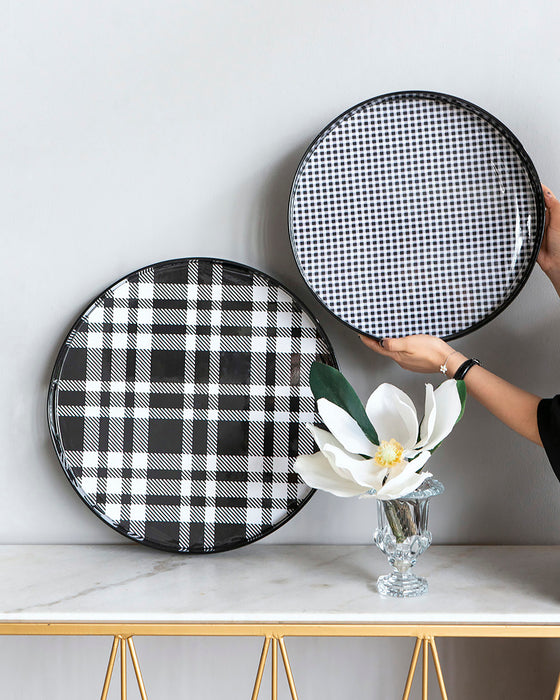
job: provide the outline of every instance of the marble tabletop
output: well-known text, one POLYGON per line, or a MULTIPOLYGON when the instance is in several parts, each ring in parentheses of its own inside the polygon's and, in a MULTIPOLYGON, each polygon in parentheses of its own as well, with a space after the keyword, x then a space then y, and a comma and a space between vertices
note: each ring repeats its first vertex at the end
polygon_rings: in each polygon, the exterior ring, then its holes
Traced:
POLYGON ((560 546, 432 546, 421 558, 415 569, 429 580, 430 592, 421 598, 404 600, 383 598, 375 591, 376 576, 389 571, 384 556, 371 545, 274 545, 256 544, 228 552, 209 555, 181 555, 168 553, 133 544, 115 545, 0 545, 0 622, 190 622, 434 623, 495 624, 560 624, 560 546))

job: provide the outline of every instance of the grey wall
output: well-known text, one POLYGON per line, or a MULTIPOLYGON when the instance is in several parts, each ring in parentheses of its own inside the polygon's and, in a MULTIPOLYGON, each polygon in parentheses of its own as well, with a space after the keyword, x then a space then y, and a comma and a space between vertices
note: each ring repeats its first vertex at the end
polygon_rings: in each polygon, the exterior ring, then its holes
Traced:
MULTIPOLYGON (((214 255, 244 262, 266 271, 292 288, 317 314, 331 338, 344 373, 367 394, 381 381, 396 383, 420 400, 427 377, 410 375, 364 349, 355 335, 326 315, 304 287, 290 253, 286 227, 287 197, 295 168, 308 143, 325 124, 349 106, 377 94, 402 89, 430 89, 455 94, 477 103, 505 122, 525 145, 543 181, 560 192, 558 4, 537 0, 517 2, 477 0, 468 3, 361 0, 238 1, 106 0, 0 1, 0 149, 0 217, 3 240, 0 442, 2 491, 0 543, 122 542, 86 509, 67 484, 50 446, 45 421, 45 394, 54 357, 67 330, 83 306, 114 280, 143 265, 173 257, 214 255)), ((445 483, 446 493, 433 508, 432 525, 437 543, 560 543, 560 489, 541 450, 519 438, 471 402, 462 424, 431 460, 430 467, 445 483)), ((493 323, 454 345, 508 379, 544 396, 559 392, 560 301, 538 268, 517 300, 493 323)), ((440 646, 451 698, 549 698, 560 663, 560 646, 550 642, 448 641, 440 646)), ((248 697, 258 654, 255 640, 139 640, 151 697, 248 697)), ((294 665, 302 698, 372 697, 377 686, 381 697, 398 697, 410 653, 409 642, 344 640, 317 643, 294 641, 294 665)), ((4 697, 95 698, 99 693, 108 646, 107 640, 0 639, 4 697)), ((371 503, 339 499, 318 493, 307 507, 266 542, 367 543, 374 526, 371 503)))

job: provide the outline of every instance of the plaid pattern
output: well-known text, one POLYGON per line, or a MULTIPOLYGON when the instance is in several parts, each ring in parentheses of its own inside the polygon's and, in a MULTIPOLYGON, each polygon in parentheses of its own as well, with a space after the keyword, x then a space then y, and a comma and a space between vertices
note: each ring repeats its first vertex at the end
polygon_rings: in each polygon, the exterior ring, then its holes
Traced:
POLYGON ((498 313, 518 292, 534 264, 544 221, 544 210, 538 177, 530 161, 515 137, 497 119, 459 99, 433 93, 407 92, 377 97, 349 110, 327 127, 316 139, 303 158, 294 181, 290 206, 290 225, 293 250, 304 279, 325 306, 348 325, 376 338, 426 333, 448 338, 457 337, 498 313))
POLYGON ((61 350, 50 387, 51 429, 63 468, 79 495, 104 521, 122 533, 145 544, 180 552, 211 552, 233 548, 255 540, 276 529, 302 507, 312 492, 291 469, 296 456, 316 449, 303 423, 315 421, 315 403, 307 382, 311 363, 317 359, 334 365, 332 350, 324 333, 297 300, 273 279, 237 264, 205 259, 188 259, 157 264, 134 273, 105 291, 78 320, 61 350))

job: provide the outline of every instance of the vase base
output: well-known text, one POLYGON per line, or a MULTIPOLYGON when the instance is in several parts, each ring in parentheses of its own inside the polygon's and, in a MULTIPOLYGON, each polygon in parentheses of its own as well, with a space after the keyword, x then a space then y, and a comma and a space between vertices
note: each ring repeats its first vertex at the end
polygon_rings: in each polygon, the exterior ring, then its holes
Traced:
POLYGON ((426 579, 411 573, 402 574, 395 572, 394 573, 381 576, 377 580, 377 590, 382 595, 401 598, 414 597, 424 595, 428 590, 428 583, 426 579))

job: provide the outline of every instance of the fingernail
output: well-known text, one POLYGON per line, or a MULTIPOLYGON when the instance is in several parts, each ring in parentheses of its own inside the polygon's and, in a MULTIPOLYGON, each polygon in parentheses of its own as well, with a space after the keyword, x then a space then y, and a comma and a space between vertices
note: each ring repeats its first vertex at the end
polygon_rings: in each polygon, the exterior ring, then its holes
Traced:
POLYGON ((380 339, 379 342, 380 346, 383 347, 384 347, 384 339, 380 339))
POLYGON ((550 197, 553 196, 552 192, 550 191, 548 191, 547 190, 546 195, 550 197))

